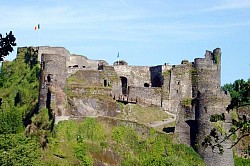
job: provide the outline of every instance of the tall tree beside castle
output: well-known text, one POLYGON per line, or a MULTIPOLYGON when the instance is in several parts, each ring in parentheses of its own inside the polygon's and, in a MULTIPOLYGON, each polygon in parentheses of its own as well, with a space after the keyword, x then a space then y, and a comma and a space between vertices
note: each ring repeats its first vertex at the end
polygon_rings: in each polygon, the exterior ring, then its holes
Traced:
POLYGON ((247 80, 249 81, 242 80, 244 79, 238 79, 240 80, 235 80, 234 83, 225 84, 222 88, 226 91, 229 91, 231 96, 231 104, 229 106, 230 109, 240 107, 238 106, 246 105, 250 105, 250 79, 247 80))
POLYGON ((4 59, 4 57, 8 56, 10 52, 11 53, 13 51, 13 47, 16 46, 15 39, 16 41, 16 39, 12 33, 12 31, 10 31, 8 35, 6 32, 6 37, 3 37, 1 33, 0 36, 0 61, 3 61, 4 59))

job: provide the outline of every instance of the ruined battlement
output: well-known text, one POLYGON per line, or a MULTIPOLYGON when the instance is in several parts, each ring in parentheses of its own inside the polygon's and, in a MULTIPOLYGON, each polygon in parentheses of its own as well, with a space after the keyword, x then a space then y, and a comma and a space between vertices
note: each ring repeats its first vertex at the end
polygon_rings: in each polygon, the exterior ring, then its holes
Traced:
POLYGON ((210 69, 214 67, 220 67, 221 53, 221 49, 219 48, 217 48, 212 51, 214 52, 206 50, 205 57, 206 58, 195 58, 194 60, 194 64, 195 68, 199 68, 204 69, 208 68, 210 69))
POLYGON ((38 61, 41 61, 41 55, 44 54, 58 54, 62 56, 66 57, 67 61, 69 58, 70 54, 68 50, 63 47, 56 47, 44 46, 40 46, 38 47, 33 47, 36 52, 37 50, 38 54, 38 61))

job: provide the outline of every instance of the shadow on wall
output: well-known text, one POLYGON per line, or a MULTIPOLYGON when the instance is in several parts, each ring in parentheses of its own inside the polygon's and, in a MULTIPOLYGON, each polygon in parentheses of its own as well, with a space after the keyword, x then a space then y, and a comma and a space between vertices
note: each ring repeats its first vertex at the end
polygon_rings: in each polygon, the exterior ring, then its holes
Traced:
POLYGON ((127 95, 128 91, 127 78, 125 77, 119 77, 121 78, 122 88, 122 93, 123 95, 127 95))
POLYGON ((168 133, 174 133, 175 129, 175 127, 164 127, 162 131, 168 133))
POLYGON ((190 129, 190 143, 192 147, 195 147, 195 144, 197 132, 197 121, 193 120, 186 120, 188 121, 184 121, 189 125, 190 129))
POLYGON ((151 84, 152 87, 162 87, 163 82, 162 71, 162 66, 153 66, 155 67, 150 67, 151 84))

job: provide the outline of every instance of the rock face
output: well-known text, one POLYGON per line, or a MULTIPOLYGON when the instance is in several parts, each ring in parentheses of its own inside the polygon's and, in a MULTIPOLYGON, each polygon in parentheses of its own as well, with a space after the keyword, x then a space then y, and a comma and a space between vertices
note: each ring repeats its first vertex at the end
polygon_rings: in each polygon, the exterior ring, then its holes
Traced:
MULTIPOLYGON (((86 56, 72 55, 64 47, 34 47, 33 49, 38 52, 38 58, 41 63, 41 70, 39 100, 39 108, 45 107, 52 111, 56 118, 74 116, 114 116, 121 109, 116 101, 120 101, 126 103, 134 103, 146 105, 155 105, 177 115, 177 123, 175 131, 179 136, 182 142, 191 145, 196 143, 200 144, 204 138, 211 130, 212 124, 209 120, 211 115, 224 113, 227 118, 231 118, 227 112, 226 108, 230 102, 230 95, 220 90, 221 51, 218 47, 212 52, 207 50, 204 58, 196 58, 193 62, 183 61, 178 65, 169 65, 167 64, 155 66, 130 66, 124 61, 115 62, 113 66, 109 66, 108 63, 102 60, 89 60, 86 56)), ((208 148, 206 149, 199 145, 197 151, 205 161, 207 165, 234 165, 232 150, 224 148, 225 152, 222 156, 208 148)), ((230 141, 225 143, 225 147, 229 147, 230 141)), ((228 128, 229 124, 226 123, 222 124, 228 128)))

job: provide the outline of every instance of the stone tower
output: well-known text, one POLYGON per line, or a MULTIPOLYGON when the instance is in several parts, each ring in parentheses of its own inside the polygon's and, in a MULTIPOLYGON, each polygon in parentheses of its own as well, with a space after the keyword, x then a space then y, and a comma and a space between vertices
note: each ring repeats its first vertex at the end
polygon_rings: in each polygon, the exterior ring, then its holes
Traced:
MULTIPOLYGON (((227 93, 222 91, 220 87, 221 83, 220 79, 221 67, 221 50, 217 47, 213 52, 207 51, 204 58, 199 58, 195 59, 194 63, 193 84, 193 97, 196 98, 195 103, 195 119, 197 123, 197 135, 196 140, 198 144, 197 150, 200 155, 204 160, 208 166, 215 166, 213 165, 221 166, 223 165, 232 166, 234 165, 233 154, 232 149, 228 149, 230 146, 230 140, 222 144, 224 148, 224 153, 221 155, 218 150, 212 151, 211 147, 205 148, 200 144, 203 142, 205 136, 210 134, 210 132, 213 127, 213 122, 210 122, 210 116, 214 114, 220 114, 224 113, 227 119, 229 118, 229 114, 226 110, 226 108, 230 103, 230 97, 227 93)), ((223 127, 227 130, 230 126, 227 120, 223 123, 223 127)))
POLYGON ((66 99, 63 90, 65 86, 67 74, 66 69, 66 57, 59 54, 54 54, 42 53, 41 56, 41 74, 40 81, 39 102, 39 109, 44 108, 46 108, 51 111, 55 114, 58 115, 63 114, 64 110, 64 104, 66 99), (58 107, 52 107, 56 105, 58 107))

